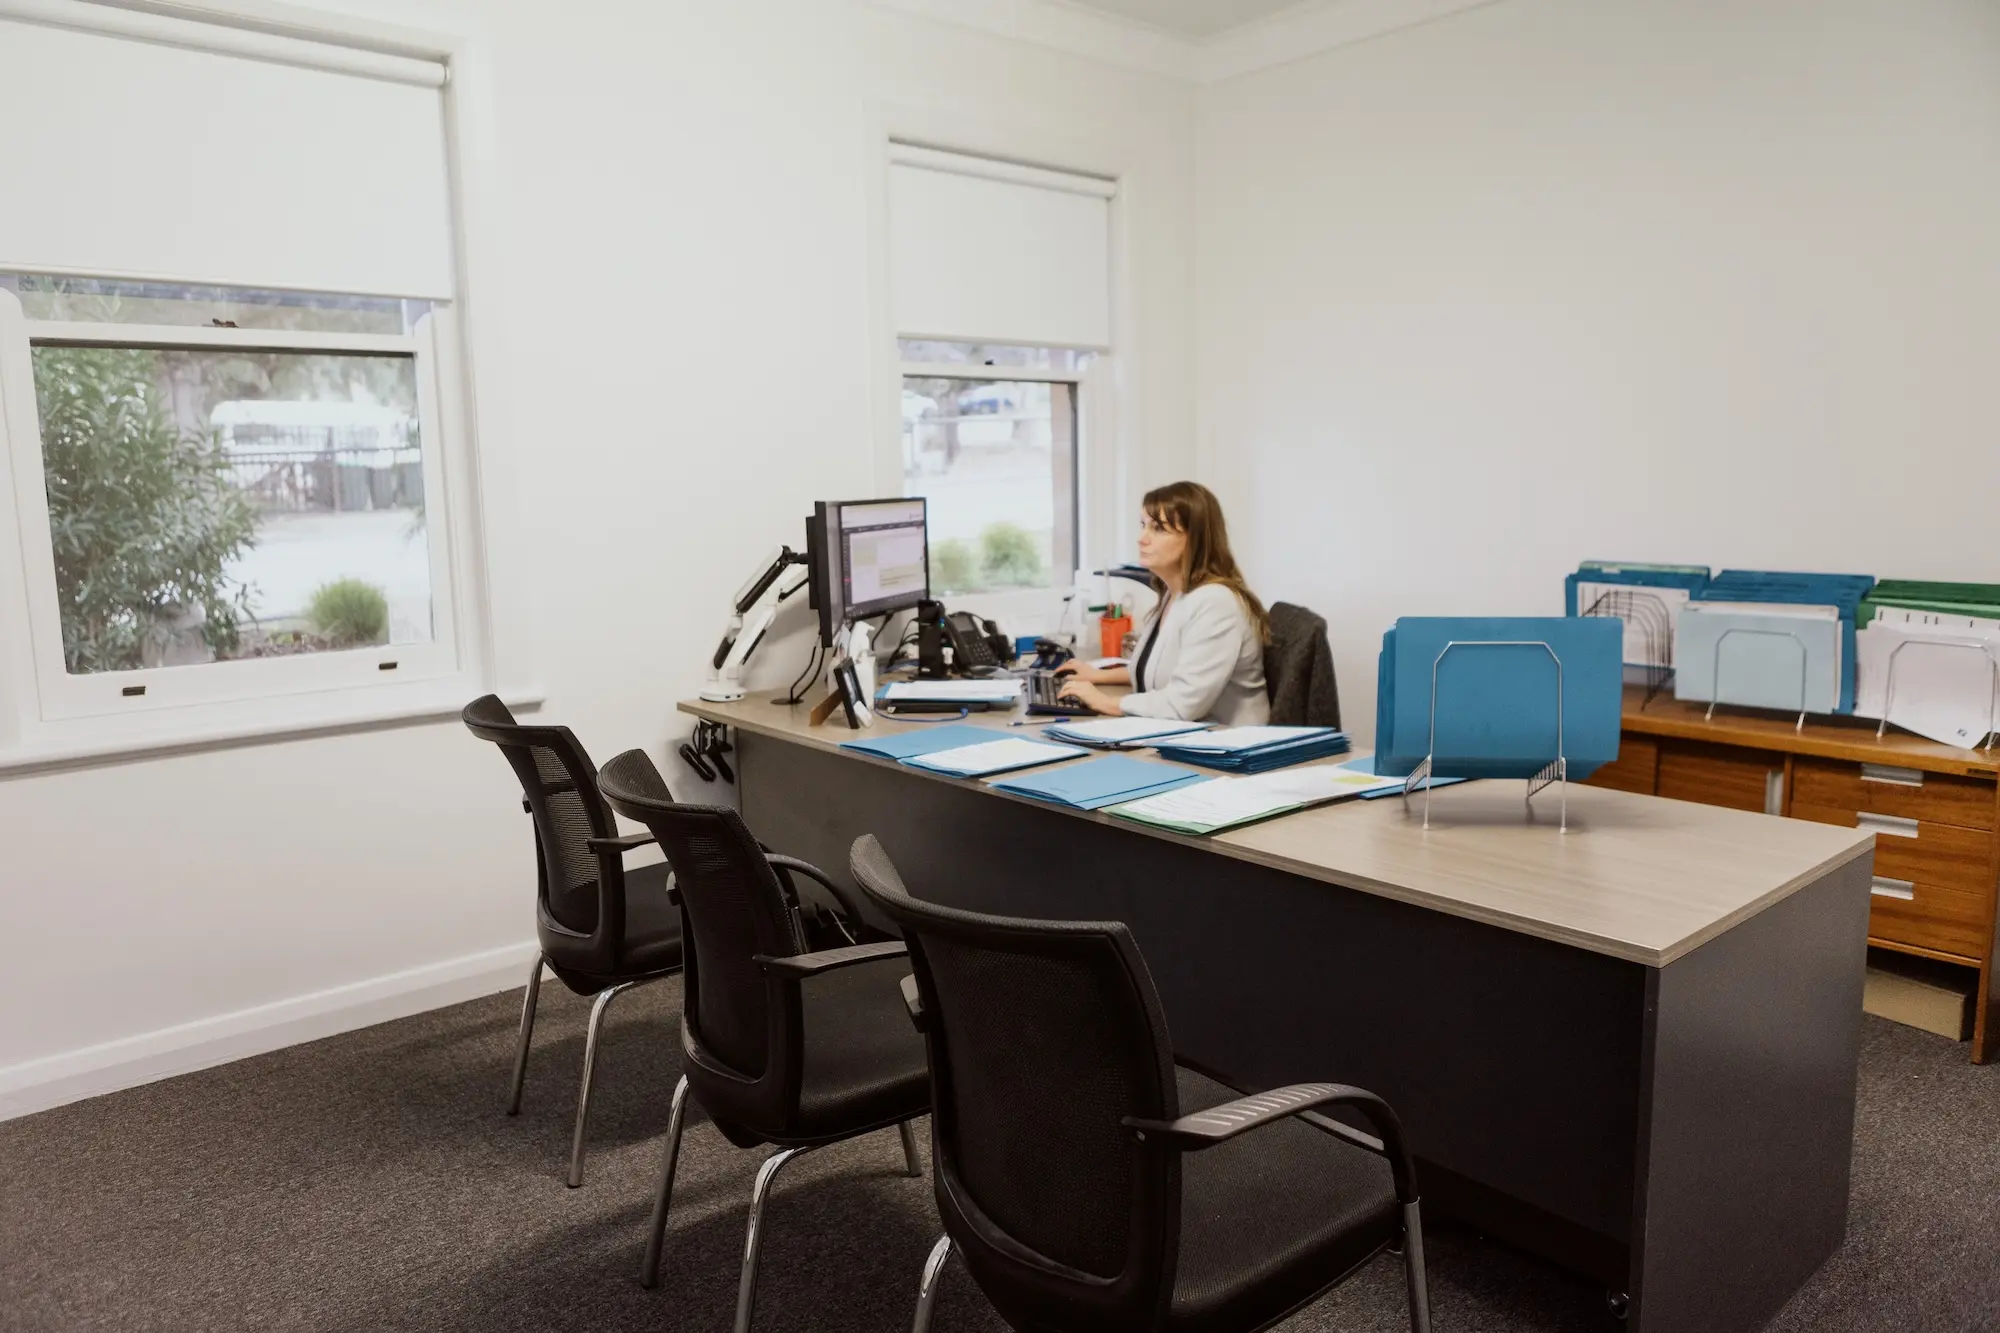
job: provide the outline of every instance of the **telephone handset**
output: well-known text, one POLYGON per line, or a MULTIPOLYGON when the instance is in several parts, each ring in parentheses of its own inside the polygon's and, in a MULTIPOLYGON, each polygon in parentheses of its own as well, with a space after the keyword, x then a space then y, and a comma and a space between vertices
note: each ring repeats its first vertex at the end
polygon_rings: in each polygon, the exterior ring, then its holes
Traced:
POLYGON ((1004 662, 1012 662, 1016 656, 1014 646, 992 620, 983 620, 967 612, 951 612, 945 618, 944 627, 952 650, 954 668, 963 673, 994 671, 1004 662))

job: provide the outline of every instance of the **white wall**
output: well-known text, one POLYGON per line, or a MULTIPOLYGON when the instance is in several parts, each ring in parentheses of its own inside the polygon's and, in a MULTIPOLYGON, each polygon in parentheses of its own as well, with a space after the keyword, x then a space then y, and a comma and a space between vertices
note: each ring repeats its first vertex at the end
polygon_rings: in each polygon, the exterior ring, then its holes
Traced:
MULTIPOLYGON (((357 4, 380 18, 474 32, 493 94, 482 136, 495 155, 496 193, 473 221, 489 243, 472 298, 482 439, 508 455, 508 483, 535 537, 508 550, 509 592, 534 608, 543 718, 571 724, 599 759, 636 744, 661 757, 686 731, 672 704, 695 691, 729 594, 778 541, 798 543, 812 499, 865 493, 877 485, 876 386, 894 356, 874 335, 869 198, 885 105, 908 123, 959 126, 991 146, 1084 134, 1143 167, 1147 195, 1127 238, 1140 319, 1123 351, 1138 480, 1184 472, 1193 460, 1190 331, 1193 95, 1190 87, 858 5, 820 0, 638 1, 357 4)), ((0 1114, 518 981, 532 934, 531 837, 501 758, 450 722, 0 780, 0 1114)), ((756 685, 789 680, 804 655, 802 605, 759 659, 756 685)))
POLYGON ((1987 580, 2000 576, 1992 518, 2000 455, 2000 9, 1985 0, 1513 0, 1201 90, 1198 115, 1199 474, 1223 495, 1252 580, 1267 595, 1309 603, 1330 620, 1349 729, 1370 735, 1379 633, 1399 614, 1559 614, 1562 575, 1588 557, 1987 580))

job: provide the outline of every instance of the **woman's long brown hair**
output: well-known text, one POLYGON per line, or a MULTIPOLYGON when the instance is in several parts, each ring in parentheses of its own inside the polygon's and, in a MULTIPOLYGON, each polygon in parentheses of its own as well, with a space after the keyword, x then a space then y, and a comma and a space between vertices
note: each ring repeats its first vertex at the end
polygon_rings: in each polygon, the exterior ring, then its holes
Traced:
MULTIPOLYGON (((1269 642, 1269 617, 1263 605, 1247 585, 1231 551, 1220 501, 1209 489, 1198 483, 1180 480, 1146 492, 1141 503, 1146 516, 1162 526, 1187 535, 1184 557, 1185 587, 1188 591, 1213 582, 1230 588, 1240 600, 1255 626, 1260 642, 1269 642)), ((1164 584, 1156 576, 1153 581, 1155 594, 1165 594, 1164 584)))

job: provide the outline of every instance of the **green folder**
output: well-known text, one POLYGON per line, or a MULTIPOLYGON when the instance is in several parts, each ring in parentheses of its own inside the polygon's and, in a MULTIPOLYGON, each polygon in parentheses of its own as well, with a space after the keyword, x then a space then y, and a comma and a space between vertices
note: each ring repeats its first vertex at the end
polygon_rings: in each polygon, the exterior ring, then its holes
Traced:
POLYGON ((1867 625, 1879 610, 1886 607, 1917 610, 1935 614, 2000 620, 2000 584, 1991 584, 1888 579, 1878 581, 1857 610, 1857 626, 1867 625))

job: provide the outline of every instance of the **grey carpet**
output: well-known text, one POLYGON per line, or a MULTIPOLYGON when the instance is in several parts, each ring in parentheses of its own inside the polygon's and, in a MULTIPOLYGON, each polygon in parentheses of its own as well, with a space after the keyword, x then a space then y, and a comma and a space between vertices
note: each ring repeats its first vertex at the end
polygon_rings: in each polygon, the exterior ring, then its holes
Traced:
MULTIPOLYGON (((571 1330, 595 1332, 729 1328, 749 1185, 761 1154, 735 1150, 698 1119, 687 1135, 660 1289, 647 1293, 635 1279, 671 1084, 678 982, 662 982, 618 999, 602 1051, 584 1188, 562 1185, 587 1003, 547 984, 522 1116, 501 1115, 520 994, 493 997, 0 1124, 0 1330, 571 1330)), ((1870 1018, 1865 1031, 1850 1235, 1845 1247, 1772 1325, 1784 1331, 2000 1329, 2000 1068, 1969 1066, 1962 1046, 1870 1018)), ((906 1329, 920 1264, 936 1233, 929 1181, 905 1178, 892 1131, 802 1157, 782 1175, 771 1204, 757 1325, 759 1331, 906 1329)), ((1595 1288, 1466 1232, 1434 1226, 1429 1247, 1436 1327, 1443 1333, 1613 1329, 1595 1288)), ((1288 1333, 1406 1329, 1399 1267, 1387 1258, 1284 1326, 1288 1333)), ((939 1333, 1003 1328, 956 1265, 939 1304, 939 1333)))

